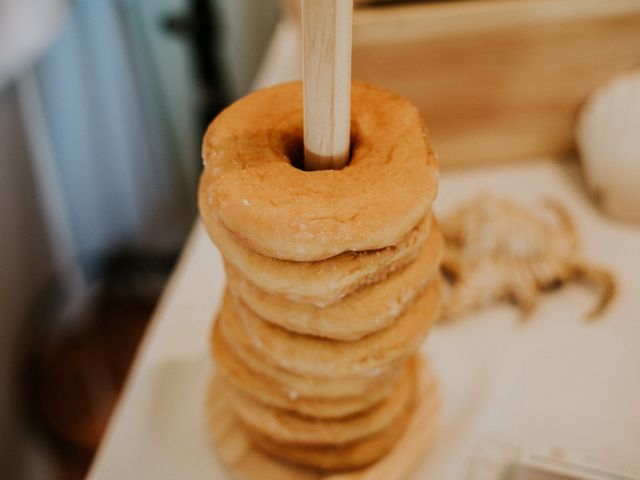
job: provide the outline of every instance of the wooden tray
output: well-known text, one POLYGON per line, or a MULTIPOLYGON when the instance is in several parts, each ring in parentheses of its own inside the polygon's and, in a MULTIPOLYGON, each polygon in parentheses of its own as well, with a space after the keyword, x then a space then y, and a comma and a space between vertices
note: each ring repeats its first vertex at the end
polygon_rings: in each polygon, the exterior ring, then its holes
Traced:
POLYGON ((439 396, 433 394, 433 377, 429 374, 430 381, 425 381, 427 375, 422 373, 417 396, 417 407, 405 432, 392 451, 375 464, 363 470, 340 474, 323 474, 282 462, 264 453, 252 445, 247 434, 232 412, 229 392, 219 384, 212 387, 216 394, 212 398, 209 413, 210 429, 217 454, 234 479, 251 480, 277 479, 282 480, 399 480, 407 477, 424 456, 430 445, 437 429, 437 411, 439 407, 439 396))
MULTIPOLYGON (((564 154, 573 151, 573 131, 575 119, 581 105, 593 89, 618 73, 640 66, 640 0, 461 0, 444 2, 417 2, 355 8, 353 19, 353 77, 397 92, 410 98, 420 109, 432 135, 442 166, 523 159, 544 155, 564 154)), ((289 0, 295 16, 294 4, 300 0, 289 0)))

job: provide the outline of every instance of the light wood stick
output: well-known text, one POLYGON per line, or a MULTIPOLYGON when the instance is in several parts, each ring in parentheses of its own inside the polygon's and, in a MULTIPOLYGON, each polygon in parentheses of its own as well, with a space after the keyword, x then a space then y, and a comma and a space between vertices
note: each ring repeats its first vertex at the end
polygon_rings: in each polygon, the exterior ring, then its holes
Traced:
POLYGON ((351 44, 353 0, 301 0, 302 5, 304 119, 304 140, 305 152, 304 161, 306 170, 339 169, 346 165, 349 159, 350 125, 351 44))

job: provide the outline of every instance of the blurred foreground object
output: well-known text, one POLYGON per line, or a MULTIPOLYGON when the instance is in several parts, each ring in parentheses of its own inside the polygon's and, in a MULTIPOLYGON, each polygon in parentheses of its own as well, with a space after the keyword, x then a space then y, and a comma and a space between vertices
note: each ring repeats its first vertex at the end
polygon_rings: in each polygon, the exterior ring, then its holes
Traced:
POLYGON ((45 50, 62 27, 69 8, 69 2, 65 0, 0 0, 0 91, 14 77, 30 66, 45 50))
POLYGON ((73 298, 60 289, 60 282, 54 281, 42 294, 30 323, 24 329, 26 352, 23 379, 25 389, 23 399, 31 425, 52 454, 57 479, 71 480, 84 478, 94 453, 105 430, 137 348, 158 297, 175 260, 172 256, 144 255, 138 252, 122 252, 110 258, 102 268, 90 277, 85 297, 73 298))
POLYGON ((532 446, 526 445, 521 447, 494 441, 483 441, 478 446, 471 464, 467 480, 637 480, 624 465, 617 465, 613 462, 598 461, 586 455, 567 450, 556 446, 532 446))
POLYGON ((581 105, 593 89, 618 73, 640 65, 640 0, 529 0, 509 1, 487 0, 461 0, 445 2, 421 2, 365 6, 354 10, 352 78, 375 84, 409 98, 418 106, 431 132, 442 166, 517 160, 542 155, 564 154, 574 150, 573 135, 575 119, 581 105))
POLYGON ((575 227, 568 212, 557 202, 550 200, 545 201, 546 209, 555 216, 555 222, 549 222, 530 211, 508 200, 484 194, 473 198, 442 219, 442 228, 447 244, 447 250, 442 267, 450 285, 444 311, 444 319, 474 310, 488 304, 504 300, 512 300, 527 314, 535 308, 540 293, 558 287, 567 282, 578 280, 596 287, 600 292, 599 302, 587 315, 591 318, 598 316, 606 307, 615 295, 616 283, 611 273, 587 262, 579 253, 579 241, 575 227))
POLYGON ((582 111, 576 128, 576 140, 580 153, 587 182, 598 203, 604 211, 613 216, 624 220, 640 222, 640 69, 618 77, 596 91, 582 111))

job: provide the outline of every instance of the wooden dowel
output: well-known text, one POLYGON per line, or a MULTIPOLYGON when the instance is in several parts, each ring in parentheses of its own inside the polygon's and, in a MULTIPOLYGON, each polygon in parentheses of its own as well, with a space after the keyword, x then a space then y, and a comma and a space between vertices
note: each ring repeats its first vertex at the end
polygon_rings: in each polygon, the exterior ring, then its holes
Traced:
POLYGON ((303 73, 305 170, 338 169, 346 165, 349 160, 350 118, 351 53, 353 0, 302 0, 303 73))

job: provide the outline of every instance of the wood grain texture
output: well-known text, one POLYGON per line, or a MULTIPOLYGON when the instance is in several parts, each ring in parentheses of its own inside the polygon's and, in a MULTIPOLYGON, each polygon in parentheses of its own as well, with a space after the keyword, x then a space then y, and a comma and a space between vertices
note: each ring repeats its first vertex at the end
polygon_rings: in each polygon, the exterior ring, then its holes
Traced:
POLYGON ((376 463, 366 469, 342 474, 325 474, 316 472, 279 461, 262 452, 252 445, 247 434, 234 415, 231 406, 231 396, 219 379, 214 379, 209 407, 209 427, 217 455, 227 468, 232 478, 246 480, 276 479, 283 480, 397 480, 406 478, 424 457, 432 442, 437 429, 437 413, 440 401, 431 371, 422 368, 416 402, 416 407, 411 420, 405 432, 391 452, 376 463))
POLYGON ((305 170, 336 169, 341 168, 348 162, 350 137, 350 99, 352 19, 353 0, 302 0, 303 75, 305 170))
POLYGON ((640 64, 640 0, 521 0, 517 1, 481 0, 429 5, 425 4, 356 10, 354 18, 353 76, 409 97, 418 105, 430 131, 442 165, 477 163, 572 152, 574 123, 579 108, 592 90, 612 76, 640 64))
POLYGON ((591 92, 614 75, 640 65, 640 0, 460 0, 354 8, 352 77, 398 92, 408 97, 418 105, 430 131, 442 166, 461 165, 523 159, 545 155, 559 155, 574 152, 573 131, 578 111, 591 92))

